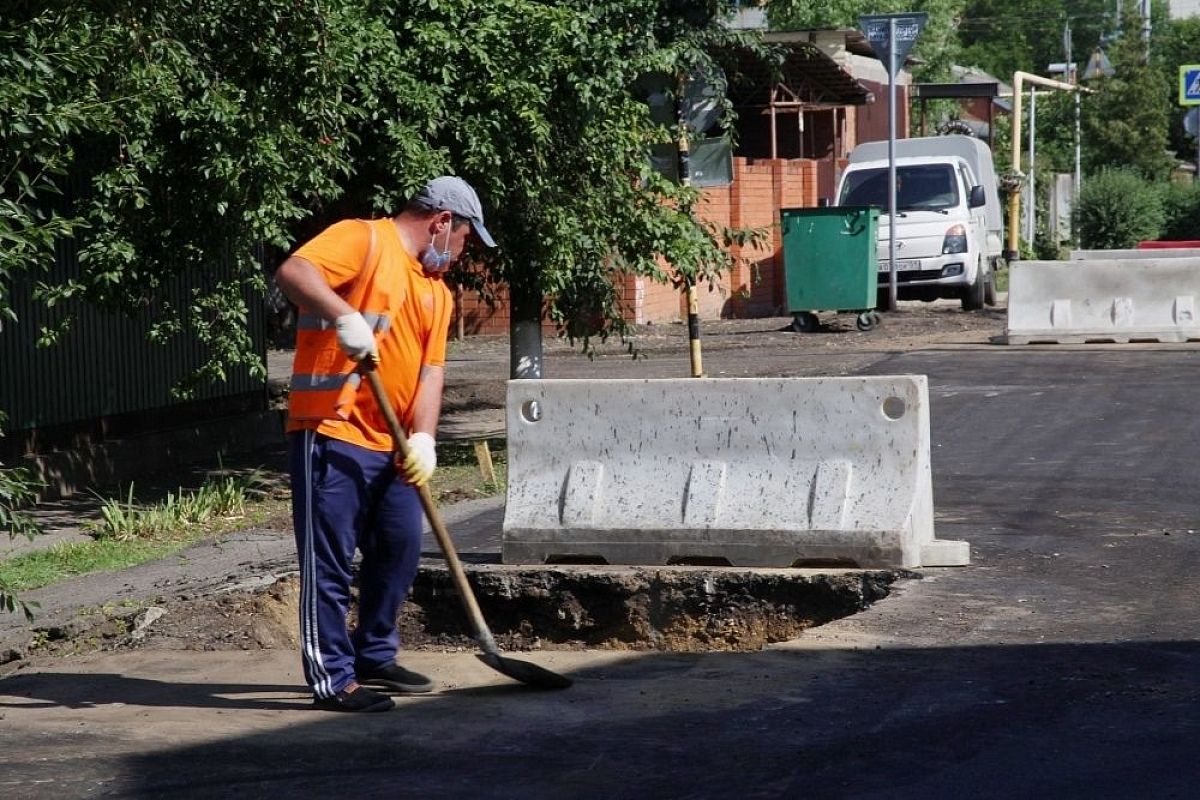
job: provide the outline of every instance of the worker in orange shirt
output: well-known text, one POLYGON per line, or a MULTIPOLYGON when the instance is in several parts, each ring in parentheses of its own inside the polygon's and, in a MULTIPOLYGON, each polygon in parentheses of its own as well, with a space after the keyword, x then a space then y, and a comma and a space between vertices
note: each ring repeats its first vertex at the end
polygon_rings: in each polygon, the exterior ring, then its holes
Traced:
POLYGON ((472 233, 489 248, 496 245, 484 225, 481 205, 475 190, 461 178, 445 176, 430 181, 395 217, 375 220, 342 220, 303 245, 281 265, 274 280, 298 309, 297 342, 289 402, 288 437, 294 523, 300 570, 300 646, 304 671, 317 708, 342 711, 386 711, 395 705, 388 693, 421 693, 433 690, 432 681, 395 663, 400 643, 396 617, 413 583, 419 562, 423 515, 416 487, 428 481, 436 466, 435 434, 441 405, 447 333, 454 304, 441 276, 459 258, 472 233), (408 459, 399 465, 384 416, 354 367, 363 359, 373 359, 391 402, 407 432, 408 459), (361 551, 358 620, 352 632, 346 628, 354 550, 361 551))

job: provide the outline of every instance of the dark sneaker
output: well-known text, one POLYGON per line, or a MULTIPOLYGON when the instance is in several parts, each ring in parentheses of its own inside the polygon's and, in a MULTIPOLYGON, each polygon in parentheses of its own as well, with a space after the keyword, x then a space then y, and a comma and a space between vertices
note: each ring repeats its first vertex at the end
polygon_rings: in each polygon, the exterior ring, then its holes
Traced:
POLYGON ((431 692, 435 687, 433 681, 424 676, 404 668, 393 662, 381 665, 356 667, 356 678, 362 684, 395 692, 410 694, 431 692))
POLYGON ((380 712, 387 711, 393 708, 395 704, 391 698, 360 685, 350 689, 344 689, 333 696, 328 698, 314 697, 314 705, 317 709, 333 711, 352 712, 380 712))

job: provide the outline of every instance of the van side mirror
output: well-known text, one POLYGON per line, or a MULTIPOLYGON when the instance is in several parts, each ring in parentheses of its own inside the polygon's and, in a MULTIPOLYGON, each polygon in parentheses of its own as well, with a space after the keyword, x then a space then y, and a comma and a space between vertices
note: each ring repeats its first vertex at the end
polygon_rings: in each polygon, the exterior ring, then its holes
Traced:
POLYGON ((984 206, 986 203, 985 191, 983 185, 976 185, 971 187, 968 200, 968 204, 969 208, 976 208, 984 206))

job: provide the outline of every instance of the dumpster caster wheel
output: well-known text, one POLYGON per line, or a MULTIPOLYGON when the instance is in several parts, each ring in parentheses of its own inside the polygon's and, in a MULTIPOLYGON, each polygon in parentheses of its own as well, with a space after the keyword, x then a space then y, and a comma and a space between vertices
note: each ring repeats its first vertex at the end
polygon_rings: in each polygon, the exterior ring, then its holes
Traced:
POLYGON ((809 312, 798 312, 793 315, 793 319, 791 325, 792 330, 796 332, 809 333, 816 331, 818 327, 818 319, 816 315, 809 312))
POLYGON ((872 330, 880 325, 881 319, 877 312, 870 311, 859 313, 856 321, 856 325, 859 330, 864 332, 872 330))

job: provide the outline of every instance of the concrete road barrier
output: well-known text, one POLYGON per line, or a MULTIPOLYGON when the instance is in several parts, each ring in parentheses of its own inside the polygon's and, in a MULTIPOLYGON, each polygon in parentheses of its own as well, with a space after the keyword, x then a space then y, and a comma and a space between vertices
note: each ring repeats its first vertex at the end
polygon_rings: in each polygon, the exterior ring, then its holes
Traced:
POLYGON ((504 563, 591 562, 650 565, 694 564, 777 567, 842 564, 869 567, 951 566, 969 563, 968 543, 934 539, 927 383, 924 376, 840 378, 627 380, 521 380, 508 383, 508 489, 503 532, 504 563))
POLYGON ((1165 249, 1120 249, 1098 250, 1071 250, 1070 261, 1105 259, 1145 260, 1149 259, 1172 258, 1191 258, 1200 257, 1200 249, 1194 248, 1169 248, 1165 249))
POLYGON ((1023 261, 1010 264, 1008 304, 1007 338, 1008 344, 1109 342, 1126 343, 1133 341, 1180 342, 1200 339, 1200 322, 1197 318, 1196 300, 1200 295, 1200 257, 1161 258, 1102 258, 1074 261, 1023 261))

